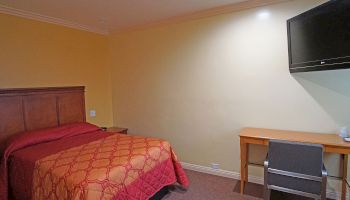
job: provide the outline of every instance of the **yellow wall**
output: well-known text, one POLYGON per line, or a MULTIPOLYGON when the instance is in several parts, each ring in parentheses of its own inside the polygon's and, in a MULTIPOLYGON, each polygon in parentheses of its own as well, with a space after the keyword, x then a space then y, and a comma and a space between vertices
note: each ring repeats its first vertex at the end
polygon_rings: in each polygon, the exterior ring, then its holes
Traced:
MULTIPOLYGON (((171 142, 182 161, 210 167, 210 163, 219 163, 222 169, 239 172, 239 130, 245 126, 320 132, 335 132, 339 125, 350 125, 349 115, 350 109, 348 105, 350 93, 350 70, 342 70, 334 72, 319 72, 290 75, 288 68, 288 56, 286 20, 323 2, 323 0, 297 0, 279 4, 170 25, 130 32, 115 34, 111 38, 113 61, 113 88, 114 120, 116 125, 128 127, 131 133, 164 138, 171 142), (272 14, 269 19, 259 19, 258 12, 266 10, 272 14)), ((327 155, 326 165, 331 175, 338 175, 338 155, 327 155)), ((264 159, 264 149, 252 147, 251 153, 257 161, 264 159)), ((251 175, 261 176, 263 170, 252 167, 251 175)), ((335 189, 336 185, 331 185, 328 189, 335 189)))
POLYGON ((0 88, 27 87, 70 86, 74 86, 81 85, 86 86, 86 110, 96 109, 98 115, 94 118, 87 117, 87 121, 97 124, 107 126, 112 125, 112 107, 111 80, 108 60, 108 42, 107 37, 96 34, 41 22, 30 20, 8 15, 0 14, 0 88))

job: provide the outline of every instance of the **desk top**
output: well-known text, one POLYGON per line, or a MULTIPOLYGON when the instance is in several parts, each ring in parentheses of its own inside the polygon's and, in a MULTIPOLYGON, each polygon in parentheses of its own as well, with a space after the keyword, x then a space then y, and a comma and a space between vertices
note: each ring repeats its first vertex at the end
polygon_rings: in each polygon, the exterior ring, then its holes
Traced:
POLYGON ((245 137, 259 139, 268 139, 285 140, 295 142, 300 142, 318 144, 326 145, 330 146, 343 147, 350 148, 350 142, 345 142, 341 137, 336 134, 324 134, 320 133, 302 132, 293 131, 279 130, 270 129, 256 128, 243 128, 240 133, 239 137, 245 137))

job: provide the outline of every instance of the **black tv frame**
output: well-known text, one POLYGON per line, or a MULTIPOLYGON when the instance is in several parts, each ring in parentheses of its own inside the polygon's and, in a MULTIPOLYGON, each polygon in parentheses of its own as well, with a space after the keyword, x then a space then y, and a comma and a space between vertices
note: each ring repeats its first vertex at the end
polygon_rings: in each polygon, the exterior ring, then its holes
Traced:
POLYGON ((287 21, 287 25, 288 47, 289 67, 290 73, 302 72, 315 71, 331 70, 344 69, 350 68, 350 55, 348 56, 337 58, 325 59, 293 64, 292 61, 291 41, 290 28, 290 23, 295 20, 306 15, 308 15, 316 10, 321 9, 324 7, 326 7, 331 4, 335 3, 339 0, 332 0, 328 2, 327 2, 309 10, 294 17, 288 20, 287 21))

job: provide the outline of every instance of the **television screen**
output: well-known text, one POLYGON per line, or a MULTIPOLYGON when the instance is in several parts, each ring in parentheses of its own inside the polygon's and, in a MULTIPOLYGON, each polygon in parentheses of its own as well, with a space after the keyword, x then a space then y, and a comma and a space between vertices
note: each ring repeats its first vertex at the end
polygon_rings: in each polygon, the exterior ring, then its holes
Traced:
POLYGON ((295 17, 287 21, 288 27, 289 53, 290 71, 293 72, 309 71, 348 68, 350 67, 350 0, 333 0, 295 17))

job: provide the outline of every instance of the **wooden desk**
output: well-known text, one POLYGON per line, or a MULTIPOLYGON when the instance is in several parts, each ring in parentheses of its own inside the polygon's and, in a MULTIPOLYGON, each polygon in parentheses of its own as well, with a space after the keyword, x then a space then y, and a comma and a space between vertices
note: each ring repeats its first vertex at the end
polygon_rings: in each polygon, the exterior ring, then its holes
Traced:
POLYGON ((342 160, 342 195, 341 199, 345 200, 346 196, 346 185, 348 157, 348 154, 350 154, 350 143, 345 142, 342 138, 335 134, 324 134, 316 133, 302 132, 279 130, 268 129, 254 128, 245 128, 241 130, 240 135, 241 171, 241 186, 240 191, 243 195, 245 183, 248 182, 248 150, 249 144, 265 145, 266 146, 268 145, 270 139, 283 140, 295 142, 302 142, 307 143, 320 144, 324 146, 324 152, 334 153, 341 154, 342 160))

